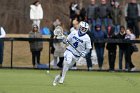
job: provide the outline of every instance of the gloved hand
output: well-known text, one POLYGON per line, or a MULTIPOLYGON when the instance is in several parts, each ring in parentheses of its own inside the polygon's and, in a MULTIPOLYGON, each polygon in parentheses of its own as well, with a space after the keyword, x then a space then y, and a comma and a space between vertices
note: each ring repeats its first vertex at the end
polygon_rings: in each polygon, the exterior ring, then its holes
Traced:
POLYGON ((83 57, 87 57, 86 56, 87 53, 84 51, 82 51, 80 55, 83 57))
POLYGON ((69 44, 66 38, 63 38, 63 43, 67 45, 69 44))

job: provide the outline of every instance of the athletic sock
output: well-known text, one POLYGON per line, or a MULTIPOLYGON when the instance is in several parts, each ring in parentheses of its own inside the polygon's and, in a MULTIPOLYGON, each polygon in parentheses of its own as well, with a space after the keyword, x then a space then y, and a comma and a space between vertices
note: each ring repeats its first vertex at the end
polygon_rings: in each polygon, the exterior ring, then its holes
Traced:
POLYGON ((61 76, 60 75, 56 75, 55 79, 54 79, 53 83, 56 83, 60 80, 61 76))
POLYGON ((62 74, 61 78, 63 79, 60 79, 64 81, 67 70, 68 72, 69 66, 68 65, 64 65, 63 67, 62 74))

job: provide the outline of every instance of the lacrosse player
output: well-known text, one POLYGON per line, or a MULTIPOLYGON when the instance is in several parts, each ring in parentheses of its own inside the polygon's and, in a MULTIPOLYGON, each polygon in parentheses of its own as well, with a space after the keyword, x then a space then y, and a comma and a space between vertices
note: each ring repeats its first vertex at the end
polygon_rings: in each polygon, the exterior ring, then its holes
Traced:
POLYGON ((74 63, 78 61, 80 57, 85 57, 88 52, 89 52, 92 47, 91 48, 91 44, 90 37, 85 33, 89 30, 89 26, 88 23, 82 21, 79 23, 79 27, 78 31, 74 31, 69 34, 67 38, 68 39, 64 39, 64 43, 69 44, 67 47, 65 52, 64 53, 64 60, 62 72, 61 71, 60 75, 57 75, 54 80, 53 83, 54 86, 58 84, 57 83, 63 84, 65 77, 67 71, 72 67, 74 63))

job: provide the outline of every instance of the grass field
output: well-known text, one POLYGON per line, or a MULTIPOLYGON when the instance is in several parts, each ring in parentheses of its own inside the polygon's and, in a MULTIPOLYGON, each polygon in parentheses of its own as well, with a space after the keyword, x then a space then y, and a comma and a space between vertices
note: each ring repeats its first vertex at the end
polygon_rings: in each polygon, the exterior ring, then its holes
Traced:
MULTIPOLYGON (((96 72, 78 71, 69 71, 65 80, 65 82, 63 85, 53 86, 52 85, 53 78, 48 75, 45 70, 31 70, 9 69, 0 69, 0 93, 139 93, 140 89, 140 74, 138 73, 133 73, 115 72, 116 73, 110 72, 96 72)), ((54 76, 58 73, 60 72, 58 71, 50 71, 50 74, 54 76)))

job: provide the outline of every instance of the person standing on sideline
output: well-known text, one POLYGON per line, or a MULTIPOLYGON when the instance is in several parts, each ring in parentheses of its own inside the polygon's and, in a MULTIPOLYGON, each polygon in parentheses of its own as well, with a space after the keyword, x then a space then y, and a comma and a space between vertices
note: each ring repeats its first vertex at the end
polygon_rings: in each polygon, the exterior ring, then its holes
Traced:
MULTIPOLYGON (((123 68, 122 62, 123 58, 123 57, 125 54, 125 44, 124 43, 120 43, 118 44, 119 48, 119 70, 122 70, 123 68)), ((126 31, 124 26, 120 26, 120 30, 118 34, 116 36, 117 39, 119 39, 123 40, 125 38, 126 32, 126 31)), ((127 65, 125 60, 125 69, 127 69, 127 65)))
MULTIPOLYGON (((117 44, 115 43, 107 43, 106 49, 108 50, 108 54, 109 66, 109 71, 114 72, 115 68, 116 52, 117 48, 117 44)), ((115 28, 111 25, 109 26, 108 26, 107 30, 108 28, 108 39, 116 39, 115 30, 115 28)))
MULTIPOLYGON (((105 43, 102 43, 94 42, 94 44, 97 56, 98 60, 98 61, 99 70, 103 70, 102 69, 104 58, 104 53, 105 43)), ((107 38, 107 36, 106 32, 101 30, 101 25, 99 24, 98 23, 95 27, 95 31, 93 33, 93 39, 96 40, 103 40, 107 38)))
POLYGON ((89 26, 88 23, 87 23, 83 21, 82 20, 79 24, 79 29, 78 31, 74 31, 69 34, 67 38, 67 39, 62 40, 65 42, 63 43, 69 44, 66 49, 66 50, 64 54, 64 65, 61 73, 55 77, 55 80, 54 78, 53 84, 54 86, 58 84, 57 83, 63 84, 65 77, 66 73, 73 65, 74 64, 79 60, 80 56, 83 57, 85 57, 92 47, 91 46, 91 42, 90 37, 85 33, 89 30, 89 26))
POLYGON ((91 2, 90 6, 89 4, 86 10, 87 23, 88 22, 90 26, 90 31, 92 32, 96 29, 94 29, 96 24, 97 12, 97 7, 98 7, 96 3, 96 0, 90 0, 91 2))
POLYGON ((43 18, 43 10, 41 5, 39 1, 40 0, 35 1, 31 6, 30 4, 30 18, 33 22, 33 24, 36 24, 40 30, 40 22, 43 18))
POLYGON ((124 14, 125 12, 125 18, 127 23, 127 27, 132 29, 133 30, 136 37, 137 38, 139 38, 140 33, 139 30, 138 23, 140 15, 140 7, 138 3, 137 4, 137 0, 130 0, 130 1, 127 5, 126 3, 124 14))
MULTIPOLYGON (((36 65, 40 64, 40 58, 41 52, 43 48, 43 42, 41 41, 29 41, 31 53, 32 53, 32 62, 34 69, 36 65)), ((29 34, 29 38, 42 38, 42 36, 38 29, 38 26, 37 25, 33 25, 33 29, 32 30, 29 34)))
MULTIPOLYGON (((2 67, 3 59, 4 46, 4 41, 0 40, 0 69, 2 67)), ((0 38, 2 38, 6 36, 6 33, 3 27, 0 27, 0 38)))
MULTIPOLYGON (((132 47, 133 43, 127 43, 125 46, 126 51, 125 55, 125 59, 128 65, 128 71, 135 71, 136 69, 132 61, 132 55, 134 51, 133 52, 132 47)), ((126 33, 125 39, 128 40, 135 40, 135 35, 133 34, 133 30, 129 29, 128 30, 127 28, 126 33)))

